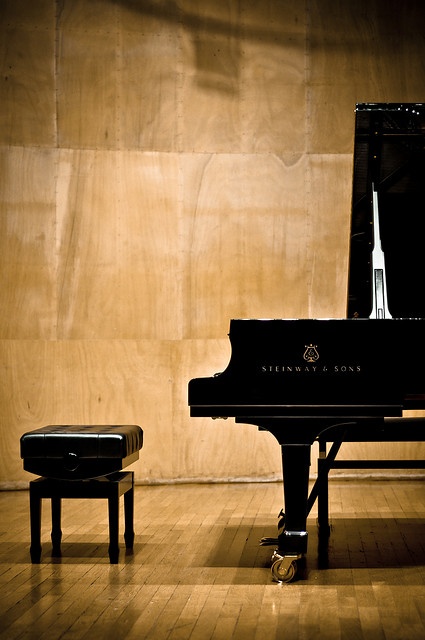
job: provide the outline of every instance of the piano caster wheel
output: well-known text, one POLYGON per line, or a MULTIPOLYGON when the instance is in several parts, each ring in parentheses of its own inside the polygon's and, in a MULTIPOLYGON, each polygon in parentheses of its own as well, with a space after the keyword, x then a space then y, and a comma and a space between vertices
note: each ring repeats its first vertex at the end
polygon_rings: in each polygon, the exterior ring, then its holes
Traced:
POLYGON ((273 579, 277 582, 281 582, 288 583, 292 581, 296 574, 297 569, 296 562, 292 561, 286 569, 284 559, 274 562, 271 568, 273 579))
POLYGON ((296 560, 299 559, 302 555, 282 556, 276 551, 275 551, 272 557, 272 565, 271 570, 273 578, 276 582, 283 583, 288 583, 292 581, 296 575, 297 571, 297 564, 296 560))

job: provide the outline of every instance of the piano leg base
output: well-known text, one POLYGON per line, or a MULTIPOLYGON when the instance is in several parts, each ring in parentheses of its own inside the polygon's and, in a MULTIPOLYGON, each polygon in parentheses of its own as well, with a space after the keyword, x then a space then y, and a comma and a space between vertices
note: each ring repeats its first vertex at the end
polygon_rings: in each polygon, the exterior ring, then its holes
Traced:
POLYGON ((274 581, 281 583, 289 583, 294 579, 297 573, 297 560, 303 557, 302 554, 293 554, 281 555, 277 549, 273 554, 272 559, 272 565, 271 570, 274 581))
POLYGON ((318 522, 318 526, 317 528, 319 540, 326 540, 330 537, 331 531, 331 526, 328 524, 319 524, 318 522))
POLYGON ((308 531, 302 531, 284 530, 283 532, 279 532, 278 539, 278 551, 282 556, 293 555, 304 555, 307 553, 308 539, 308 531))

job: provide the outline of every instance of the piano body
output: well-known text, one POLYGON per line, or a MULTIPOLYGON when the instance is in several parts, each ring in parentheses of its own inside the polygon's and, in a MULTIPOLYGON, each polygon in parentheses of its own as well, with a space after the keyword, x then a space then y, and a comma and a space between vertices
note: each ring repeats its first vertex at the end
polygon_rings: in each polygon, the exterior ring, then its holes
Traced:
MULTIPOLYGON (((277 538, 264 539, 263 543, 278 545, 272 557, 272 575, 277 581, 290 582, 296 574, 298 560, 306 554, 308 541, 307 516, 321 488, 320 472, 312 491, 308 495, 311 446, 315 441, 334 443, 322 472, 326 475, 342 441, 416 441, 425 439, 425 418, 404 418, 403 409, 425 409, 425 298, 422 294, 425 272, 422 248, 425 228, 425 104, 360 104, 356 106, 353 187, 347 317, 343 319, 234 319, 230 321, 231 358, 225 371, 212 377, 194 379, 189 382, 188 399, 191 417, 233 418, 238 423, 252 424, 273 434, 281 447, 283 475, 284 511, 280 515, 277 538)), ((321 526, 319 501, 319 532, 321 526)))

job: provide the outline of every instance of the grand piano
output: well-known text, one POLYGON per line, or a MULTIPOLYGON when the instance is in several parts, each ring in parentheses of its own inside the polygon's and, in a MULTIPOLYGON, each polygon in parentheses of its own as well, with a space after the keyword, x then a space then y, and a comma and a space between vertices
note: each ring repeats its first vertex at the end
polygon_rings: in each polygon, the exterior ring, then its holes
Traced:
POLYGON ((272 576, 278 582, 290 582, 297 575, 297 562, 306 555, 308 542, 307 517, 315 500, 319 495, 319 528, 329 533, 326 517, 321 524, 320 492, 327 496, 323 481, 336 458, 341 442, 350 441, 420 441, 425 439, 425 417, 404 417, 403 412, 408 409, 425 410, 425 298, 423 294, 425 270, 423 251, 425 232, 425 104, 357 104, 355 111, 355 135, 347 317, 342 319, 231 319, 229 335, 232 351, 228 366, 221 374, 189 380, 188 403, 192 417, 234 418, 235 422, 254 425, 273 434, 281 447, 283 475, 284 510, 279 515, 277 537, 263 539, 262 543, 276 546, 272 558, 272 576), (319 441, 323 453, 323 443, 334 443, 319 468, 318 477, 309 495, 309 474, 312 443, 319 441))

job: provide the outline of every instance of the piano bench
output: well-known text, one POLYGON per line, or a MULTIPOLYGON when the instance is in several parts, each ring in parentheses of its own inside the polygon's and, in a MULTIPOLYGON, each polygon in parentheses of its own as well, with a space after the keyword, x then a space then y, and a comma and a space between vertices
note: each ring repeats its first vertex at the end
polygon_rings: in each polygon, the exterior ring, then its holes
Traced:
POLYGON ((138 459, 140 450, 143 445, 143 430, 137 425, 57 425, 38 429, 24 434, 21 438, 21 456, 24 461, 24 469, 41 476, 29 484, 30 496, 31 547, 30 554, 32 563, 39 563, 41 558, 41 515, 43 498, 51 498, 52 526, 51 537, 53 546, 52 555, 56 557, 61 555, 60 545, 62 536, 61 525, 61 498, 108 498, 109 526, 109 559, 112 564, 117 564, 119 553, 118 535, 119 527, 119 499, 123 494, 125 524, 124 541, 127 549, 132 549, 134 538, 133 516, 134 512, 134 473, 129 471, 123 473, 122 469, 138 459))
POLYGON ((126 549, 132 549, 134 540, 134 526, 133 522, 134 506, 134 472, 121 472, 99 478, 88 480, 59 480, 40 477, 30 482, 30 510, 31 536, 30 557, 33 564, 40 563, 42 550, 41 543, 41 524, 42 498, 51 498, 52 528, 51 532, 52 548, 52 557, 61 557, 61 541, 62 537, 61 522, 61 498, 85 499, 90 498, 108 498, 109 534, 109 546, 108 550, 110 563, 117 564, 119 555, 119 497, 124 494, 124 510, 125 526, 124 537, 126 549))
POLYGON ((81 480, 104 476, 121 470, 137 460, 139 456, 139 451, 143 445, 143 431, 138 425, 55 425, 40 428, 23 434, 20 441, 23 464, 25 470, 40 476, 65 480, 81 480))

